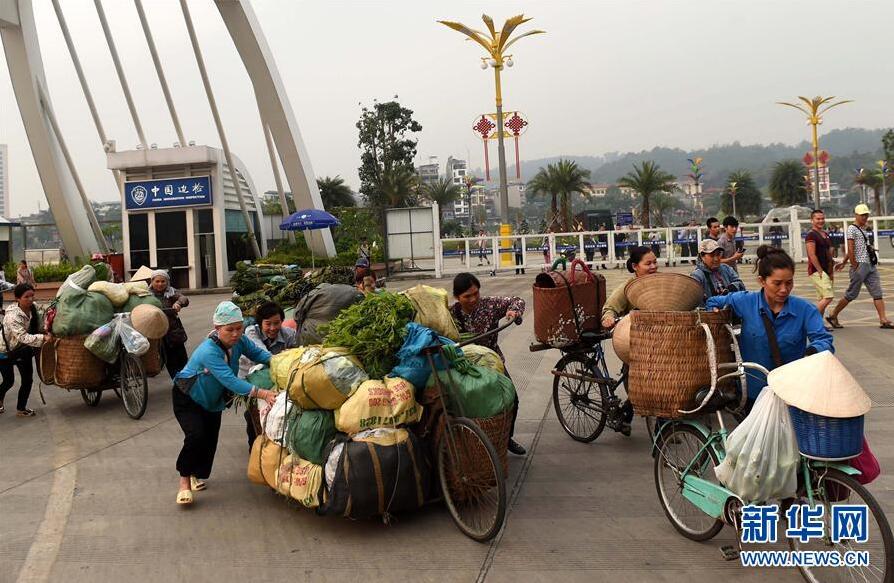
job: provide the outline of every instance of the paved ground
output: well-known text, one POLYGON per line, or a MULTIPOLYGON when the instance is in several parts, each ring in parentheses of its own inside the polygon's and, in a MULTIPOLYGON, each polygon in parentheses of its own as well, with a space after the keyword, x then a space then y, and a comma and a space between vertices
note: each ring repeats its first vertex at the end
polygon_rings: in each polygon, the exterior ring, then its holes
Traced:
MULTIPOLYGON (((183 436, 171 412, 169 382, 161 376, 151 382, 149 409, 139 422, 128 419, 115 395, 107 392, 98 408, 87 408, 78 395, 44 386, 45 406, 35 390, 31 403, 39 417, 27 421, 8 414, 0 417, 0 582, 27 581, 241 581, 282 579, 305 581, 375 580, 470 581, 717 581, 801 580, 794 572, 751 571, 721 559, 717 547, 734 539, 729 528, 710 543, 696 544, 677 535, 662 513, 654 489, 647 437, 640 421, 631 438, 606 433, 591 445, 574 442, 563 433, 550 406, 551 368, 559 354, 554 351, 531 354, 532 318, 501 340, 522 400, 517 438, 529 448, 529 456, 510 460, 512 502, 505 531, 491 545, 479 545, 461 536, 444 508, 436 506, 398 520, 394 525, 318 517, 290 506, 284 499, 245 479, 247 448, 241 416, 225 415, 214 473, 208 489, 188 511, 175 506, 176 474, 173 466, 183 436)), ((876 405, 867 420, 868 434, 884 469, 894 468, 894 389, 891 385, 894 332, 877 329, 870 301, 864 296, 841 316, 846 329, 834 332, 837 352, 869 392, 876 405)), ((199 296, 183 314, 193 345, 208 326, 211 310, 223 296, 199 296)), ((484 293, 530 295, 531 274, 483 279, 484 293)), ((888 512, 894 509, 894 477, 888 472, 870 487, 888 512)), ((806 277, 799 273, 797 293, 812 298, 806 277)), ((882 272, 890 296, 894 296, 894 268, 882 272)), ((623 279, 622 271, 608 270, 609 289, 623 279)), ((392 287, 406 288, 413 282, 398 282, 392 287)), ((448 287, 447 281, 425 282, 448 287)))

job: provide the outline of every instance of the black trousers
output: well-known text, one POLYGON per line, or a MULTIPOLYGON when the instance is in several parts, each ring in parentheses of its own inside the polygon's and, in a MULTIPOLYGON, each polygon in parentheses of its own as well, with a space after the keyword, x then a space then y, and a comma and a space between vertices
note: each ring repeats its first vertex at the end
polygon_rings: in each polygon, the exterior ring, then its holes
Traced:
POLYGON ((14 367, 18 368, 21 381, 17 396, 17 403, 16 407, 17 411, 22 411, 26 409, 33 382, 33 359, 31 355, 13 360, 6 360, 0 361, 0 375, 2 375, 2 382, 0 382, 0 401, 4 400, 7 393, 13 386, 15 378, 14 367))
MULTIPOLYGON (((509 435, 510 439, 514 436, 515 426, 518 414, 519 408, 519 402, 518 393, 515 391, 515 395, 512 412, 512 423, 509 435)), ((504 360, 504 372, 507 377, 511 380, 511 376, 509 374, 508 367, 507 369, 504 360)))
POLYGON ((181 477, 194 476, 199 479, 207 479, 210 475, 217 447, 222 413, 218 412, 210 412, 206 410, 177 388, 173 387, 172 399, 174 414, 184 433, 184 442, 176 463, 176 467, 181 477))
POLYGON ((172 380, 186 365, 189 357, 184 343, 169 343, 164 340, 164 347, 166 355, 166 368, 172 380))

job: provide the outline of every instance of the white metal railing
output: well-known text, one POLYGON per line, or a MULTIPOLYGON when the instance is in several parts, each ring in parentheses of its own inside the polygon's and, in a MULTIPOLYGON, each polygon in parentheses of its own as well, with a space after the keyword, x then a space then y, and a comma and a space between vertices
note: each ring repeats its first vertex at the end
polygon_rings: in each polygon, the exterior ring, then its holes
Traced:
MULTIPOLYGON (((697 246, 706 235, 706 226, 693 226, 607 231, 588 231, 564 233, 549 233, 503 236, 489 235, 485 237, 443 238, 437 241, 435 268, 437 277, 468 271, 503 271, 535 269, 541 270, 549 266, 560 254, 572 252, 592 266, 621 267, 625 265, 629 247, 647 245, 655 250, 660 262, 668 266, 697 259, 697 246)), ((757 248, 764 243, 784 248, 796 262, 805 262, 807 258, 804 240, 811 227, 809 219, 775 223, 741 223, 736 238, 745 252, 743 258, 746 263, 754 262, 757 248)), ((870 217, 869 225, 880 263, 894 263, 894 216, 870 217)), ((833 233, 833 245, 838 244, 837 256, 842 258, 846 251, 845 236, 846 227, 854 222, 852 218, 826 218, 827 231, 834 225, 839 227, 838 233, 833 233)))

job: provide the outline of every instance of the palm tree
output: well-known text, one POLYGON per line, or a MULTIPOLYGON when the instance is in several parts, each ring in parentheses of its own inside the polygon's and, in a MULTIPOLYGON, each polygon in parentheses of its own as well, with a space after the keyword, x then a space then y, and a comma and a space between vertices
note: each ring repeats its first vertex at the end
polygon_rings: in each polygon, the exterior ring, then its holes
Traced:
POLYGON ((460 188, 449 179, 440 178, 432 183, 424 184, 421 189, 423 195, 443 208, 459 199, 461 192, 460 188))
POLYGON ((634 170, 618 180, 618 186, 632 189, 642 197, 642 210, 641 215, 644 228, 650 228, 650 199, 653 194, 659 192, 669 193, 676 189, 674 176, 662 170, 658 164, 653 161, 643 161, 639 167, 635 164, 633 166, 634 170))
POLYGON ((866 171, 862 169, 856 173, 854 183, 862 187, 872 189, 874 197, 875 215, 882 215, 880 193, 881 193, 882 181, 881 171, 866 171))
POLYGON ((327 177, 318 178, 317 182, 324 208, 328 209, 336 207, 351 207, 356 206, 356 200, 352 191, 340 176, 336 175, 335 177, 327 177))
POLYGON ((670 194, 663 192, 656 192, 650 202, 651 206, 652 215, 659 227, 667 227, 667 218, 670 213, 684 207, 683 203, 676 197, 670 194))
POLYGON ((390 208, 398 208, 407 206, 413 200, 417 186, 417 176, 412 168, 404 166, 399 166, 394 168, 389 172, 383 174, 381 181, 381 189, 390 208))
POLYGON ((573 193, 578 193, 588 197, 590 184, 589 183, 590 171, 579 167, 575 161, 561 159, 555 164, 550 166, 553 189, 560 197, 561 204, 562 230, 568 233, 571 229, 571 209, 570 198, 573 193))
POLYGON ((532 179, 526 185, 526 192, 530 192, 534 195, 551 195, 551 200, 550 213, 546 221, 548 230, 552 230, 554 225, 558 218, 557 195, 553 187, 554 186, 551 180, 549 169, 552 165, 547 168, 541 167, 532 179))
POLYGON ((769 191, 771 199, 777 206, 785 207, 802 203, 806 200, 808 195, 803 165, 798 160, 784 160, 775 164, 769 183, 769 191))

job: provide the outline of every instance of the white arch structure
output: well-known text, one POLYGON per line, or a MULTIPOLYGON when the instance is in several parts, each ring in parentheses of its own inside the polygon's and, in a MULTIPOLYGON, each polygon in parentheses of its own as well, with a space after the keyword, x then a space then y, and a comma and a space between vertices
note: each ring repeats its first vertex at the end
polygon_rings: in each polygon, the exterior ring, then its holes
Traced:
MULTIPOLYGON (((31 0, 0 0, 0 31, 14 91, 43 188, 68 254, 81 257, 104 247, 104 243, 98 235, 98 225, 83 190, 78 188, 77 172, 72 164, 66 163, 63 137, 53 131, 52 107, 46 82, 31 0)), ((263 126, 268 127, 293 198, 296 208, 324 208, 308 155, 274 60, 253 10, 248 0, 214 0, 252 82, 263 126)), ((330 230, 304 232, 306 241, 319 256, 335 256, 335 249, 330 230)), ((169 101, 173 122, 178 126, 173 107, 169 101)), ((90 103, 88 86, 83 82, 82 87, 90 103)), ((160 76, 160 64, 154 59, 160 76)))

